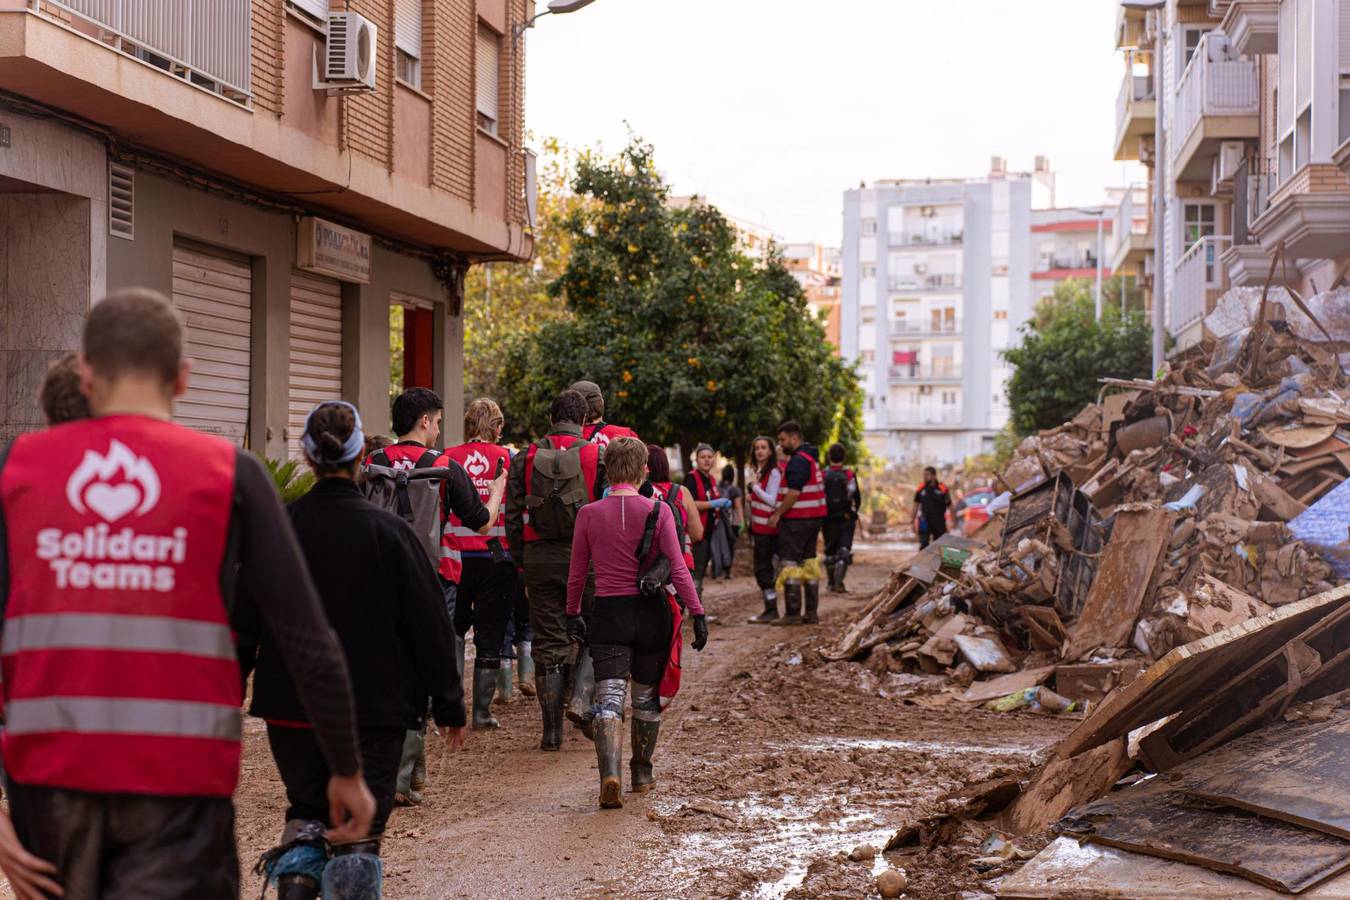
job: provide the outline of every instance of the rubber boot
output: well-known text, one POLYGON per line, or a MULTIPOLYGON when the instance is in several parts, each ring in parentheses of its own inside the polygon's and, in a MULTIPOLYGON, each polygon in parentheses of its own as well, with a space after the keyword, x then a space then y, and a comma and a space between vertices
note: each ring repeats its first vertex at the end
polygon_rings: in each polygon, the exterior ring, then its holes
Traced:
POLYGON ((319 893, 319 884, 315 879, 304 875, 286 875, 278 878, 276 888, 278 900, 317 900, 319 893))
POLYGON ((346 845, 338 845, 333 848, 334 857, 324 869, 321 886, 323 900, 380 900, 382 894, 383 864, 379 854, 379 839, 373 839, 346 845))
POLYGON ((600 779, 599 804, 601 808, 612 809, 622 808, 622 786, 620 770, 620 763, 622 748, 622 718, 606 713, 596 718, 594 723, 595 741, 600 779))
POLYGON ((660 728, 659 713, 654 720, 642 719, 634 716, 631 730, 632 756, 630 760, 631 788, 633 792, 646 792, 654 786, 653 757, 660 728))
POLYGON ((286 822, 279 845, 263 854, 254 871, 263 876, 265 883, 270 882, 276 885, 278 897, 282 900, 316 900, 323 871, 328 861, 328 847, 324 834, 324 824, 316 820, 293 819, 286 822))
POLYGON ((529 696, 534 696, 535 668, 531 654, 533 642, 527 641, 515 643, 516 659, 517 684, 522 694, 529 696))
POLYGON ((588 739, 594 739, 593 723, 596 682, 593 662, 588 648, 584 648, 578 658, 572 695, 569 699, 565 714, 567 719, 575 724, 588 739))
POLYGON ((500 669, 496 666, 490 666, 476 662, 474 667, 472 709, 472 729, 477 730, 499 728, 500 722, 492 716, 490 707, 497 685, 500 669))
POLYGON ((771 624, 775 626, 792 626, 804 623, 801 614, 803 585, 801 579, 789 578, 784 585, 784 597, 785 615, 774 620, 771 624))
POLYGON ((805 582, 803 586, 805 603, 805 610, 804 623, 812 625, 819 624, 819 616, 818 612, 819 602, 819 580, 812 579, 805 582))
POLYGON ((827 575, 828 581, 828 590, 834 593, 836 586, 835 557, 826 556, 823 560, 827 575))
POLYGON ((561 666, 542 667, 535 675, 536 696, 540 705, 543 729, 540 747, 542 751, 559 751, 562 743, 563 701, 564 674, 561 666))
POLYGON ((848 566, 848 561, 846 557, 842 557, 837 559, 831 569, 832 580, 831 587, 831 591, 837 593, 848 593, 847 588, 845 586, 845 577, 848 566))
POLYGON ((764 609, 762 613, 747 620, 751 624, 771 624, 777 617, 777 591, 771 588, 762 590, 764 605, 764 609))
POLYGON ((497 671, 496 692, 496 698, 503 703, 510 703, 514 698, 514 682, 512 674, 511 660, 503 658, 500 667, 497 671))

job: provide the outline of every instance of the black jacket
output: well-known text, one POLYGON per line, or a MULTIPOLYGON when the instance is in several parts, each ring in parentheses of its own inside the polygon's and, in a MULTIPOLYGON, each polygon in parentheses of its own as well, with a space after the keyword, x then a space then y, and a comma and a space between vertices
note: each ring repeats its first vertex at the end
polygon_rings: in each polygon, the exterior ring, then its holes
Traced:
MULTIPOLYGON (((418 727, 424 718, 427 696, 432 698, 433 716, 438 725, 459 726, 466 724, 462 690, 453 660, 453 638, 443 593, 413 530, 401 518, 369 503, 355 483, 341 478, 321 479, 309 493, 287 506, 291 521, 328 618, 344 650, 353 685, 358 727, 418 727)), ((257 638, 256 671, 250 714, 261 718, 305 722, 285 661, 247 605, 236 619, 257 638)))

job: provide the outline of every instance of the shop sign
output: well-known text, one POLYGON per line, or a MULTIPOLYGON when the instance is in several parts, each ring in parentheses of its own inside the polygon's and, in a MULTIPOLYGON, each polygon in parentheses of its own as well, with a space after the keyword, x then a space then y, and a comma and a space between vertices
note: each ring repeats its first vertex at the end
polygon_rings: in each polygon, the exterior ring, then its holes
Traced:
POLYGON ((302 270, 330 276, 342 281, 365 283, 370 282, 372 241, 370 235, 359 232, 317 217, 305 217, 300 220, 298 231, 297 266, 302 270))

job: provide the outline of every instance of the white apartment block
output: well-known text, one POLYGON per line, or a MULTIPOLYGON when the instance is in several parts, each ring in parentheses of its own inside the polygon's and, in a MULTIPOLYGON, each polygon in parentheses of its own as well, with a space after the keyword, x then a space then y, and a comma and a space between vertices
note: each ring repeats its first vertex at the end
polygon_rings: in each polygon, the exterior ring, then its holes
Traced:
POLYGON ((864 414, 866 439, 872 451, 893 462, 953 463, 992 448, 994 437, 1009 418, 1004 386, 1011 371, 1001 357, 1033 310, 1032 208, 1053 207, 1053 178, 1046 160, 1038 156, 1032 173, 1011 173, 997 156, 987 177, 976 179, 887 180, 845 192, 840 341, 843 358, 857 362, 866 395, 864 414))

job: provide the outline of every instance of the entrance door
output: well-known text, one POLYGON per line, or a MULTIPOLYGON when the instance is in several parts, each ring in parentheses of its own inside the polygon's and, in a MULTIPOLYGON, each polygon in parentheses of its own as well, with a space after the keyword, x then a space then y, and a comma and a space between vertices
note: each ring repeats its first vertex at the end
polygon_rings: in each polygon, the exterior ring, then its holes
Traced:
POLYGON ((185 353, 193 363, 187 393, 175 401, 174 419, 194 429, 226 438, 241 447, 246 444, 250 391, 252 265, 247 257, 203 245, 175 242, 173 249, 172 299, 185 321, 185 353))
POLYGON ((338 281, 295 270, 291 280, 289 388, 288 407, 288 450, 291 456, 302 456, 300 441, 307 413, 319 402, 342 398, 342 340, 341 287, 338 281))

